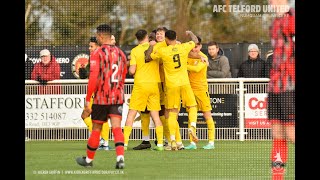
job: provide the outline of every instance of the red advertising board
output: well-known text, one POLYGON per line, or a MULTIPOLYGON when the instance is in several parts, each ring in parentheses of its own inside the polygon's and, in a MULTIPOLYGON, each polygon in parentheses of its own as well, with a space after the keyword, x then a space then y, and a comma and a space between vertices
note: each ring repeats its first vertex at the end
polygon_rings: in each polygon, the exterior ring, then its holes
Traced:
POLYGON ((267 114, 267 93, 262 93, 258 94, 245 94, 245 128, 270 128, 270 122, 268 121, 267 114))

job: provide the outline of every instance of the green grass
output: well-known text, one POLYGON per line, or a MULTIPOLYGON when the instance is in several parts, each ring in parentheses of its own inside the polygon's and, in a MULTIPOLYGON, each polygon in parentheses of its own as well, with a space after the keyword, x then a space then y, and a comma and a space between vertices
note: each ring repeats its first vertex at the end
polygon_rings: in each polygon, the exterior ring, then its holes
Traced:
MULTIPOLYGON (((116 159, 115 151, 97 151, 92 168, 85 168, 80 166, 75 162, 75 158, 86 154, 86 141, 26 141, 25 152, 26 157, 25 164, 25 176, 27 180, 60 180, 116 179, 154 179, 202 179, 231 180, 254 180, 271 179, 270 166, 270 155, 271 141, 215 141, 215 150, 207 150, 201 149, 208 141, 199 141, 197 150, 165 151, 161 152, 146 150, 130 150, 142 141, 129 141, 129 150, 125 152, 125 169, 116 171, 115 166, 116 159), (73 174, 68 173, 73 171, 73 174)), ((294 145, 290 144, 289 149, 289 159, 287 163, 286 174, 286 180, 291 180, 295 179, 295 150, 294 145)), ((184 141, 184 146, 188 145, 188 141, 184 141)), ((113 148, 113 141, 109 141, 113 148)))

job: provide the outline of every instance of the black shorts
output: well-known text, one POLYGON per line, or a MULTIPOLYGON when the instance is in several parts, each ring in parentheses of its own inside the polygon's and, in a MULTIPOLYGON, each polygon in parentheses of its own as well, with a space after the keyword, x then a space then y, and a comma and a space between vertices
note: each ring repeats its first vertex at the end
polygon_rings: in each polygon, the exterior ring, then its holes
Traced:
POLYGON ((122 118, 122 114, 123 106, 122 104, 110 105, 103 105, 93 104, 92 107, 92 111, 91 116, 92 120, 98 121, 107 122, 109 117, 114 116, 116 116, 122 118))
POLYGON ((285 122, 290 122, 295 121, 295 91, 287 91, 289 92, 275 93, 268 93, 268 108, 267 106, 268 114, 268 119, 271 120, 279 120, 285 122))

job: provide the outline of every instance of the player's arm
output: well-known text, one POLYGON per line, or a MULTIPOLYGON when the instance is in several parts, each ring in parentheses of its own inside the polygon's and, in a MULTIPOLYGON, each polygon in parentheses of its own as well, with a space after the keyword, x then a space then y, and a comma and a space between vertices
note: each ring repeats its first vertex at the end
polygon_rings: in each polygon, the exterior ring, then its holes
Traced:
POLYGON ((203 69, 207 67, 207 64, 203 62, 200 62, 195 65, 187 65, 187 70, 193 72, 199 72, 203 69))
POLYGON ((153 40, 149 42, 149 46, 150 45, 148 49, 144 52, 145 54, 145 62, 148 62, 152 60, 151 55, 151 54, 153 51, 154 45, 157 43, 153 40))
POLYGON ((199 53, 201 61, 204 62, 208 67, 209 65, 208 57, 204 54, 204 53, 200 51, 199 53))
POLYGON ((161 48, 158 48, 158 50, 152 52, 150 56, 153 60, 159 60, 157 61, 161 62, 161 57, 160 52, 161 48))
POLYGON ((197 39, 196 35, 192 34, 194 33, 190 31, 186 31, 186 34, 191 37, 192 41, 196 44, 199 43, 198 38, 197 39))
POLYGON ((129 73, 130 75, 134 75, 136 71, 136 64, 134 65, 130 65, 129 69, 129 73))
POLYGON ((131 57, 130 62, 129 73, 130 75, 134 75, 136 71, 136 63, 137 65, 136 60, 135 49, 133 49, 130 54, 131 57))
POLYGON ((88 82, 87 92, 86 99, 85 107, 90 105, 90 99, 91 98, 93 93, 96 89, 96 81, 98 77, 99 71, 99 65, 100 63, 99 58, 100 58, 99 54, 96 49, 96 51, 90 55, 90 74, 88 82))
POLYGON ((188 55, 188 58, 197 59, 201 59, 201 58, 200 54, 196 52, 190 51, 188 55))

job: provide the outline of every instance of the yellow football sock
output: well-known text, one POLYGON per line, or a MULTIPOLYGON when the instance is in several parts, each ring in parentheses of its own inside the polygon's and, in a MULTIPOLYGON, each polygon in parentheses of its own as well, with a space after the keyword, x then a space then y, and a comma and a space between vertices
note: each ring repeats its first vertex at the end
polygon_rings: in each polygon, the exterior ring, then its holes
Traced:
POLYGON ((149 137, 149 133, 150 117, 150 113, 141 113, 140 118, 141 116, 141 122, 142 136, 147 137, 149 137))
POLYGON ((176 122, 176 132, 175 136, 176 138, 176 142, 182 142, 182 140, 180 130, 179 122, 177 120, 176 122))
POLYGON ((129 141, 129 138, 131 134, 132 128, 131 126, 125 126, 124 129, 124 145, 127 146, 129 141))
MULTIPOLYGON (((188 134, 190 143, 193 142, 192 137, 188 132, 188 134)), ((190 122, 188 122, 188 129, 191 127, 190 122)))
POLYGON ((170 141, 170 134, 168 126, 168 119, 165 119, 165 116, 160 116, 160 120, 161 120, 163 126, 163 130, 164 136, 169 143, 170 141))
POLYGON ((209 142, 214 142, 215 138, 215 124, 212 117, 211 117, 207 119, 206 120, 206 121, 208 129, 208 136, 209 142))
POLYGON ((163 145, 163 126, 157 126, 156 129, 156 137, 158 142, 156 143, 159 145, 163 145))
POLYGON ((169 130, 170 134, 170 138, 171 140, 175 140, 176 128, 177 130, 176 125, 177 117, 177 113, 173 112, 169 112, 168 125, 169 130))
POLYGON ((110 123, 106 122, 102 125, 102 129, 100 133, 101 137, 106 141, 104 142, 108 142, 109 138, 109 133, 110 129, 109 124, 110 123))
POLYGON ((90 133, 92 132, 92 120, 90 116, 88 117, 83 120, 86 125, 87 126, 90 133))
POLYGON ((188 117, 188 123, 190 123, 190 125, 195 127, 197 120, 197 108, 195 107, 191 107, 189 108, 188 117))

